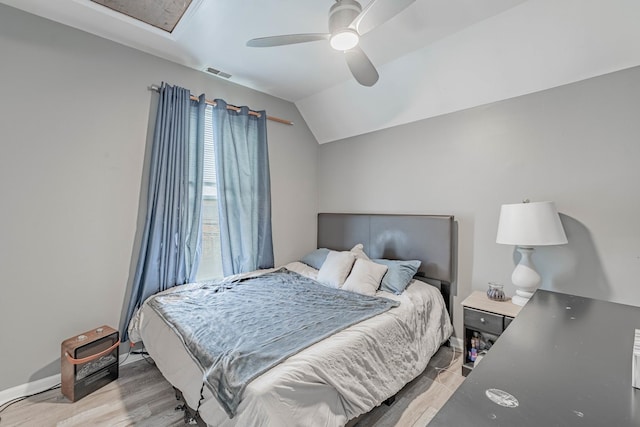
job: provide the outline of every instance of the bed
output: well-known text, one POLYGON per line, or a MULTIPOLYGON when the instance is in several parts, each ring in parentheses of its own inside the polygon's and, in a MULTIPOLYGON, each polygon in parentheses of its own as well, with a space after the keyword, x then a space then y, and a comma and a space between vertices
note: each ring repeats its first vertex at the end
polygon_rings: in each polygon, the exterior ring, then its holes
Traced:
MULTIPOLYGON (((387 302, 388 307, 381 312, 337 331, 291 355, 251 380, 242 391, 242 397, 233 412, 204 384, 202 366, 194 361, 193 353, 172 325, 146 302, 133 319, 129 330, 133 341, 141 340, 163 375, 181 394, 189 408, 196 409, 200 421, 212 426, 340 426, 377 406, 397 393, 403 386, 421 373, 431 357, 452 333, 450 301, 456 290, 451 286, 455 281, 455 223, 452 216, 341 214, 318 214, 318 247, 346 253, 359 244, 369 257, 396 260, 421 260, 421 265, 410 285, 400 295, 379 289, 372 298, 387 302)), ((280 274, 313 279, 317 278, 319 271, 301 262, 292 262, 282 268, 254 272, 228 279, 232 283, 250 283, 254 278, 280 274)), ((203 288, 201 284, 191 284, 164 291, 165 298, 195 289, 203 288)))

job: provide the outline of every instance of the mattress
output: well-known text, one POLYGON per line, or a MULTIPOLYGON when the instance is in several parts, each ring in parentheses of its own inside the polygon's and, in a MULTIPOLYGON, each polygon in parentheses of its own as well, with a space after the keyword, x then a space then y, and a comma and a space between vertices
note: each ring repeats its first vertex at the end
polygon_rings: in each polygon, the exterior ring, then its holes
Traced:
MULTIPOLYGON (((317 343, 290 357, 253 380, 246 388, 236 415, 230 419, 208 388, 202 388, 202 372, 185 349, 179 337, 151 308, 144 305, 133 319, 130 329, 131 341, 142 341, 164 377, 175 387, 181 390, 188 405, 192 408, 199 408, 199 415, 208 425, 224 427, 241 426, 343 426, 349 420, 369 411, 393 395, 425 369, 430 358, 453 332, 443 299, 438 289, 423 282, 413 281, 400 296, 379 290, 377 295, 398 301, 400 305, 386 312, 347 328, 317 343)), ((300 263, 291 263, 284 267, 313 278, 317 271, 300 263)))

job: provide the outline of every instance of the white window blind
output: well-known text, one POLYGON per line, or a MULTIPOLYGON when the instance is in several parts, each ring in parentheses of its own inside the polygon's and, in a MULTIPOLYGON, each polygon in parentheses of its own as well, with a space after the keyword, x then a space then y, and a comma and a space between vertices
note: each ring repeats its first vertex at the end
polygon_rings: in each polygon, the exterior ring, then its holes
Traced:
MULTIPOLYGON (((202 217, 201 253, 200 262, 196 276, 197 281, 216 279, 223 277, 220 245, 220 233, 217 200, 217 189, 213 129, 213 106, 207 105, 205 111, 204 134, 203 184, 202 205, 202 217)), ((197 138, 197 109, 195 101, 191 109, 190 126, 190 191, 195 191, 195 157, 197 138)))

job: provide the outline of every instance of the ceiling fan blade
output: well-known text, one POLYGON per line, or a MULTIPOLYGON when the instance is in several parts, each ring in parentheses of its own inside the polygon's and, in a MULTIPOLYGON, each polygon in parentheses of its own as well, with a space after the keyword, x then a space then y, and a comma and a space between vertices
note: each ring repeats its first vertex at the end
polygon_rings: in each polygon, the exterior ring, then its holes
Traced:
POLYGON ((268 37, 256 38, 250 40, 245 44, 249 47, 268 47, 302 43, 323 40, 328 40, 331 34, 321 33, 310 33, 308 34, 297 34, 273 36, 268 37))
POLYGON ((372 0, 360 13, 349 26, 351 28, 356 30, 361 35, 365 34, 385 22, 389 20, 401 12, 416 0, 372 0))
POLYGON ((364 52, 357 46, 354 48, 345 52, 346 59, 349 69, 357 81, 362 85, 370 87, 376 83, 379 77, 378 73, 374 66, 364 52))

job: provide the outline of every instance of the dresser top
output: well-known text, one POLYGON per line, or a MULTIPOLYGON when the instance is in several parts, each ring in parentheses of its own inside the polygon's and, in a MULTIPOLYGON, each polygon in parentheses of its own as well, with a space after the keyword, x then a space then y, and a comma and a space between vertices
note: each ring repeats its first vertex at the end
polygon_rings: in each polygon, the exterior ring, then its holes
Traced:
POLYGON ((632 388, 632 356, 635 329, 640 329, 640 307, 631 306, 542 290, 538 290, 486 355, 430 423, 429 427, 469 426, 480 427, 523 427, 556 426, 570 427, 599 426, 634 427, 640 426, 640 389, 632 388), (494 403, 497 396, 505 406, 494 403))

